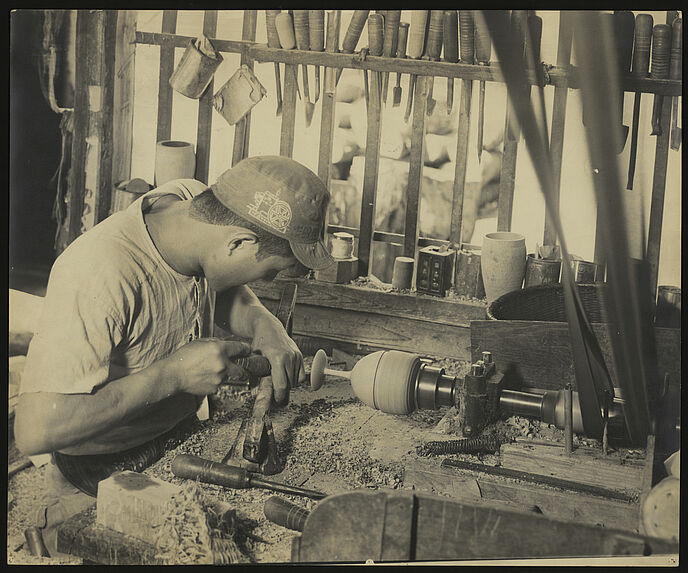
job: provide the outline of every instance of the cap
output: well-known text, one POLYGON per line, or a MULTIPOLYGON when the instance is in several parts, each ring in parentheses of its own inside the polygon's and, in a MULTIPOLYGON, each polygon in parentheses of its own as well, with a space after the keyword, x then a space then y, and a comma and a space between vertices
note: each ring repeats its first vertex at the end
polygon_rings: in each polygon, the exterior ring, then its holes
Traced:
POLYGON ((288 240, 296 259, 307 267, 317 270, 331 266, 333 260, 322 240, 322 233, 330 195, 324 183, 315 173, 292 159, 280 156, 257 156, 244 159, 222 174, 211 187, 219 201, 238 215, 275 235, 288 240))

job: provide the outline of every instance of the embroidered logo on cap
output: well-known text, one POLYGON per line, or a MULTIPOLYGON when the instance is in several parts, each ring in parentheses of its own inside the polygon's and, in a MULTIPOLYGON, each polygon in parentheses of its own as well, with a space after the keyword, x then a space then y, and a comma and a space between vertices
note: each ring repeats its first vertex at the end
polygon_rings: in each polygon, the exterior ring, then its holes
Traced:
POLYGON ((278 190, 274 193, 267 191, 259 191, 254 194, 254 202, 247 205, 249 215, 259 220, 263 223, 282 233, 286 233, 292 218, 292 213, 290 205, 279 198, 281 190, 278 190))

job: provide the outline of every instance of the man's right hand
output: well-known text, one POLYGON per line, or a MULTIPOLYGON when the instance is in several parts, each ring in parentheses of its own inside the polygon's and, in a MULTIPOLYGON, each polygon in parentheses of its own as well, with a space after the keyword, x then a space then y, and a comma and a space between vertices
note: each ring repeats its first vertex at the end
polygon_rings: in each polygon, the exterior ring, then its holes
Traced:
POLYGON ((236 358, 250 355, 251 347, 246 343, 238 341, 227 341, 211 338, 209 339, 198 339, 187 344, 169 356, 165 360, 171 375, 178 382, 177 386, 179 391, 201 396, 215 393, 219 385, 229 378, 241 379, 246 377, 246 371, 231 360, 236 358))

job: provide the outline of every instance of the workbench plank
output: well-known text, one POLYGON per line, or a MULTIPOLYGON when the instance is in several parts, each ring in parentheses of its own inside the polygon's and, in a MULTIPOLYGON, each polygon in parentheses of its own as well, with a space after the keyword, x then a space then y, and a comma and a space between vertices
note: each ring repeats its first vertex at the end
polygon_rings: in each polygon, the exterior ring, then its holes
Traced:
MULTIPOLYGON (((232 166, 248 156, 249 152, 249 146, 251 119, 251 110, 235 125, 234 139, 233 143, 232 166)), ((242 40, 251 42, 255 41, 257 25, 257 10, 244 10, 242 29, 242 40)), ((241 65, 245 65, 252 70, 254 69, 254 60, 249 56, 247 52, 242 52, 240 62, 241 65)))
MULTIPOLYGON (((484 304, 466 301, 461 301, 427 295, 392 293, 352 285, 334 284, 306 279, 297 279, 298 288, 297 297, 297 305, 307 305, 346 310, 354 312, 363 312, 421 320, 426 322, 466 327, 470 326, 471 321, 485 318, 486 308, 484 304)), ((260 299, 279 300, 285 281, 279 279, 274 281, 255 281, 249 286, 260 299)))
POLYGON ((297 71, 297 64, 289 64, 285 66, 284 83, 282 116, 281 125, 280 148, 279 155, 291 158, 293 154, 295 131, 296 105, 296 97, 297 81, 296 77, 297 71))
MULTIPOLYGON (((212 78, 210 83, 200 98, 198 104, 197 136, 196 141, 196 163, 195 178, 200 181, 208 184, 208 177, 210 157, 210 146, 212 130, 214 80, 212 78)), ((214 37, 217 26, 217 10, 206 10, 204 14, 203 27, 203 34, 207 37, 214 37)))
MULTIPOLYGON (((171 135, 172 107, 172 99, 173 93, 172 88, 169 83, 169 79, 174 71, 174 58, 175 46, 172 38, 166 37, 160 48, 160 62, 158 96, 157 131, 157 141, 169 140, 171 135)), ((174 34, 176 29, 177 19, 177 10, 163 10, 162 29, 163 34, 174 34)), ((191 39, 191 38, 183 43, 185 47, 191 39)))
POLYGON ((369 80, 370 84, 367 117, 367 125, 365 159, 361 204, 360 231, 358 245, 358 272, 360 276, 367 276, 371 269, 371 255, 373 247, 373 237, 375 221, 375 207, 379 168, 383 108, 381 98, 380 74, 372 73, 369 80))
MULTIPOLYGON (((535 388, 560 390, 569 382, 577 389, 570 339, 567 323, 532 321, 475 320, 470 322, 472 361, 480 359, 482 351, 490 351, 499 370, 508 374, 511 381, 535 388)), ((663 380, 664 371, 669 374, 671 384, 681 384, 681 330, 655 327, 654 331, 659 365, 661 369, 659 383, 663 380)), ((614 365, 611 345, 608 334, 608 326, 604 324, 593 324, 592 329, 598 341, 613 384, 617 388, 621 388, 614 365)))
POLYGON ((455 176, 453 186, 452 207, 449 242, 457 247, 461 245, 461 238, 466 171, 468 151, 468 143, 470 128, 470 122, 472 91, 472 80, 462 80, 462 87, 457 134, 457 147, 455 163, 455 176))

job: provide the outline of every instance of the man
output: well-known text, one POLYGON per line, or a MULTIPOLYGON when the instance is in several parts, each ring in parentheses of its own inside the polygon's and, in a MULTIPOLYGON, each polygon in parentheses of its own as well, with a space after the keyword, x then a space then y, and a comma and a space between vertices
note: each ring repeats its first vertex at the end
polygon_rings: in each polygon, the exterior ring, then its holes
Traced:
POLYGON ((275 403, 286 404, 290 387, 305 378, 302 355, 277 319, 263 306, 245 283, 259 279, 273 279, 277 273, 300 265, 317 270, 331 264, 331 258, 320 238, 330 194, 314 173, 292 160, 281 157, 249 157, 224 173, 211 188, 195 180, 171 181, 149 192, 124 211, 116 213, 74 241, 55 262, 51 272, 39 328, 30 345, 15 419, 15 443, 25 455, 53 452, 53 460, 46 473, 46 498, 37 520, 50 554, 56 551, 56 525, 94 502, 96 483, 117 469, 143 469, 162 455, 166 441, 227 378, 246 375, 232 360, 258 350, 271 362, 275 403), (213 339, 212 316, 220 326, 253 344, 213 339))

